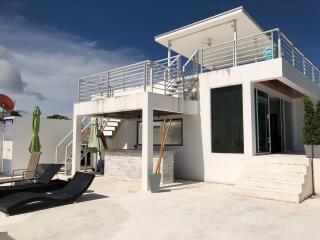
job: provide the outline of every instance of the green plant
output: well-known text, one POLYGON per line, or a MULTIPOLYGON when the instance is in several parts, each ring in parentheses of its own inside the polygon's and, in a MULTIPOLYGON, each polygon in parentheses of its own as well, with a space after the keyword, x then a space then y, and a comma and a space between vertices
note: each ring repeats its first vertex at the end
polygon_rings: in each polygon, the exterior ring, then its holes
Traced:
POLYGON ((11 113, 11 116, 18 116, 22 117, 22 115, 20 111, 15 111, 14 109, 11 113))
POLYGON ((47 116, 47 119, 56 119, 69 120, 69 118, 65 116, 57 114, 53 114, 55 115, 47 116))
POLYGON ((316 139, 315 135, 316 130, 315 117, 316 114, 315 113, 314 105, 310 99, 309 97, 304 97, 303 101, 304 103, 304 118, 303 137, 303 143, 306 145, 312 145, 316 144, 316 139))
POLYGON ((314 138, 315 138, 314 140, 316 145, 320 145, 320 99, 318 102, 317 100, 315 111, 314 119, 315 131, 314 136, 315 134, 314 138))

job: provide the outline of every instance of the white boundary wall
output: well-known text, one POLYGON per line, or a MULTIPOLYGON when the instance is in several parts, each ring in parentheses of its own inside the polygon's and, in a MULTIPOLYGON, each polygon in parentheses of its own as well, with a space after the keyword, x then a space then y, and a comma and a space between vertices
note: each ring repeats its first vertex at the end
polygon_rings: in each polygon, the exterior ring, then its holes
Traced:
MULTIPOLYGON (((55 163, 55 153, 57 145, 66 134, 72 130, 72 120, 41 119, 40 122, 40 129, 39 134, 41 146, 41 152, 43 152, 40 159, 40 163, 55 163)), ((28 148, 29 143, 32 132, 31 126, 32 126, 32 117, 14 117, 13 128, 13 132, 11 162, 11 170, 16 169, 26 169, 30 156, 28 148)))

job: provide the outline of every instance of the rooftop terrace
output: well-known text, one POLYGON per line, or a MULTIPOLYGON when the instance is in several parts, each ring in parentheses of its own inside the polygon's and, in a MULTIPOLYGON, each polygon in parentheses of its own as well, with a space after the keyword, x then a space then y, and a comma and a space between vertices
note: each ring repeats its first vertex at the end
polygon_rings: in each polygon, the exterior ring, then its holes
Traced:
POLYGON ((83 77, 79 80, 78 102, 121 96, 143 91, 150 91, 175 97, 192 99, 196 98, 198 75, 202 73, 212 71, 281 58, 293 66, 308 79, 318 85, 320 84, 320 73, 318 68, 277 28, 265 32, 243 8, 240 7, 183 27, 155 37, 156 42, 168 48, 168 58, 155 61, 148 60, 89 76, 83 77), (172 57, 171 51, 179 54, 172 57))
POLYGON ((192 56, 188 59, 181 55, 177 55, 172 57, 155 61, 148 60, 93 75, 84 77, 79 80, 78 102, 112 97, 144 91, 151 91, 166 95, 177 97, 190 97, 195 90, 198 74, 211 71, 264 61, 275 59, 280 57, 284 59, 298 70, 301 74, 305 75, 308 79, 318 85, 320 84, 320 70, 278 29, 271 30, 237 39, 233 41, 228 41, 221 44, 196 50, 192 56))

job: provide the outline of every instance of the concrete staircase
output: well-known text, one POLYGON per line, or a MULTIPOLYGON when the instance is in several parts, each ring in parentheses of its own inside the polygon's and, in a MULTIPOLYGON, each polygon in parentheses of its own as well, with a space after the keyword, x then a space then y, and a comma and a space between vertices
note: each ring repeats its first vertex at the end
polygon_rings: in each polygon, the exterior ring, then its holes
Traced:
POLYGON ((233 193, 244 196, 291 202, 300 203, 312 194, 312 183, 311 160, 302 155, 280 155, 257 156, 250 160, 244 170, 241 174, 240 178, 234 188, 233 193))
POLYGON ((191 75, 193 76, 184 77, 184 81, 180 78, 175 79, 169 84, 168 89, 168 93, 165 95, 169 96, 182 97, 183 93, 184 94, 186 98, 195 99, 196 99, 197 85, 199 78, 198 80, 198 76, 191 75))
POLYGON ((104 123, 103 131, 104 135, 105 136, 110 138, 114 136, 121 123, 121 120, 119 119, 114 119, 111 118, 107 119, 104 123))

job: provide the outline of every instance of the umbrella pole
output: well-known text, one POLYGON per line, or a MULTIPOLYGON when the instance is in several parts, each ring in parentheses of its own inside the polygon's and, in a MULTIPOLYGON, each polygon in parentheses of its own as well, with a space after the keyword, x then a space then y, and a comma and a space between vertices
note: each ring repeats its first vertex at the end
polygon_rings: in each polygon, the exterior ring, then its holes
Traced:
POLYGON ((87 146, 84 150, 85 159, 84 157, 85 165, 85 172, 87 172, 87 155, 88 157, 87 146))

